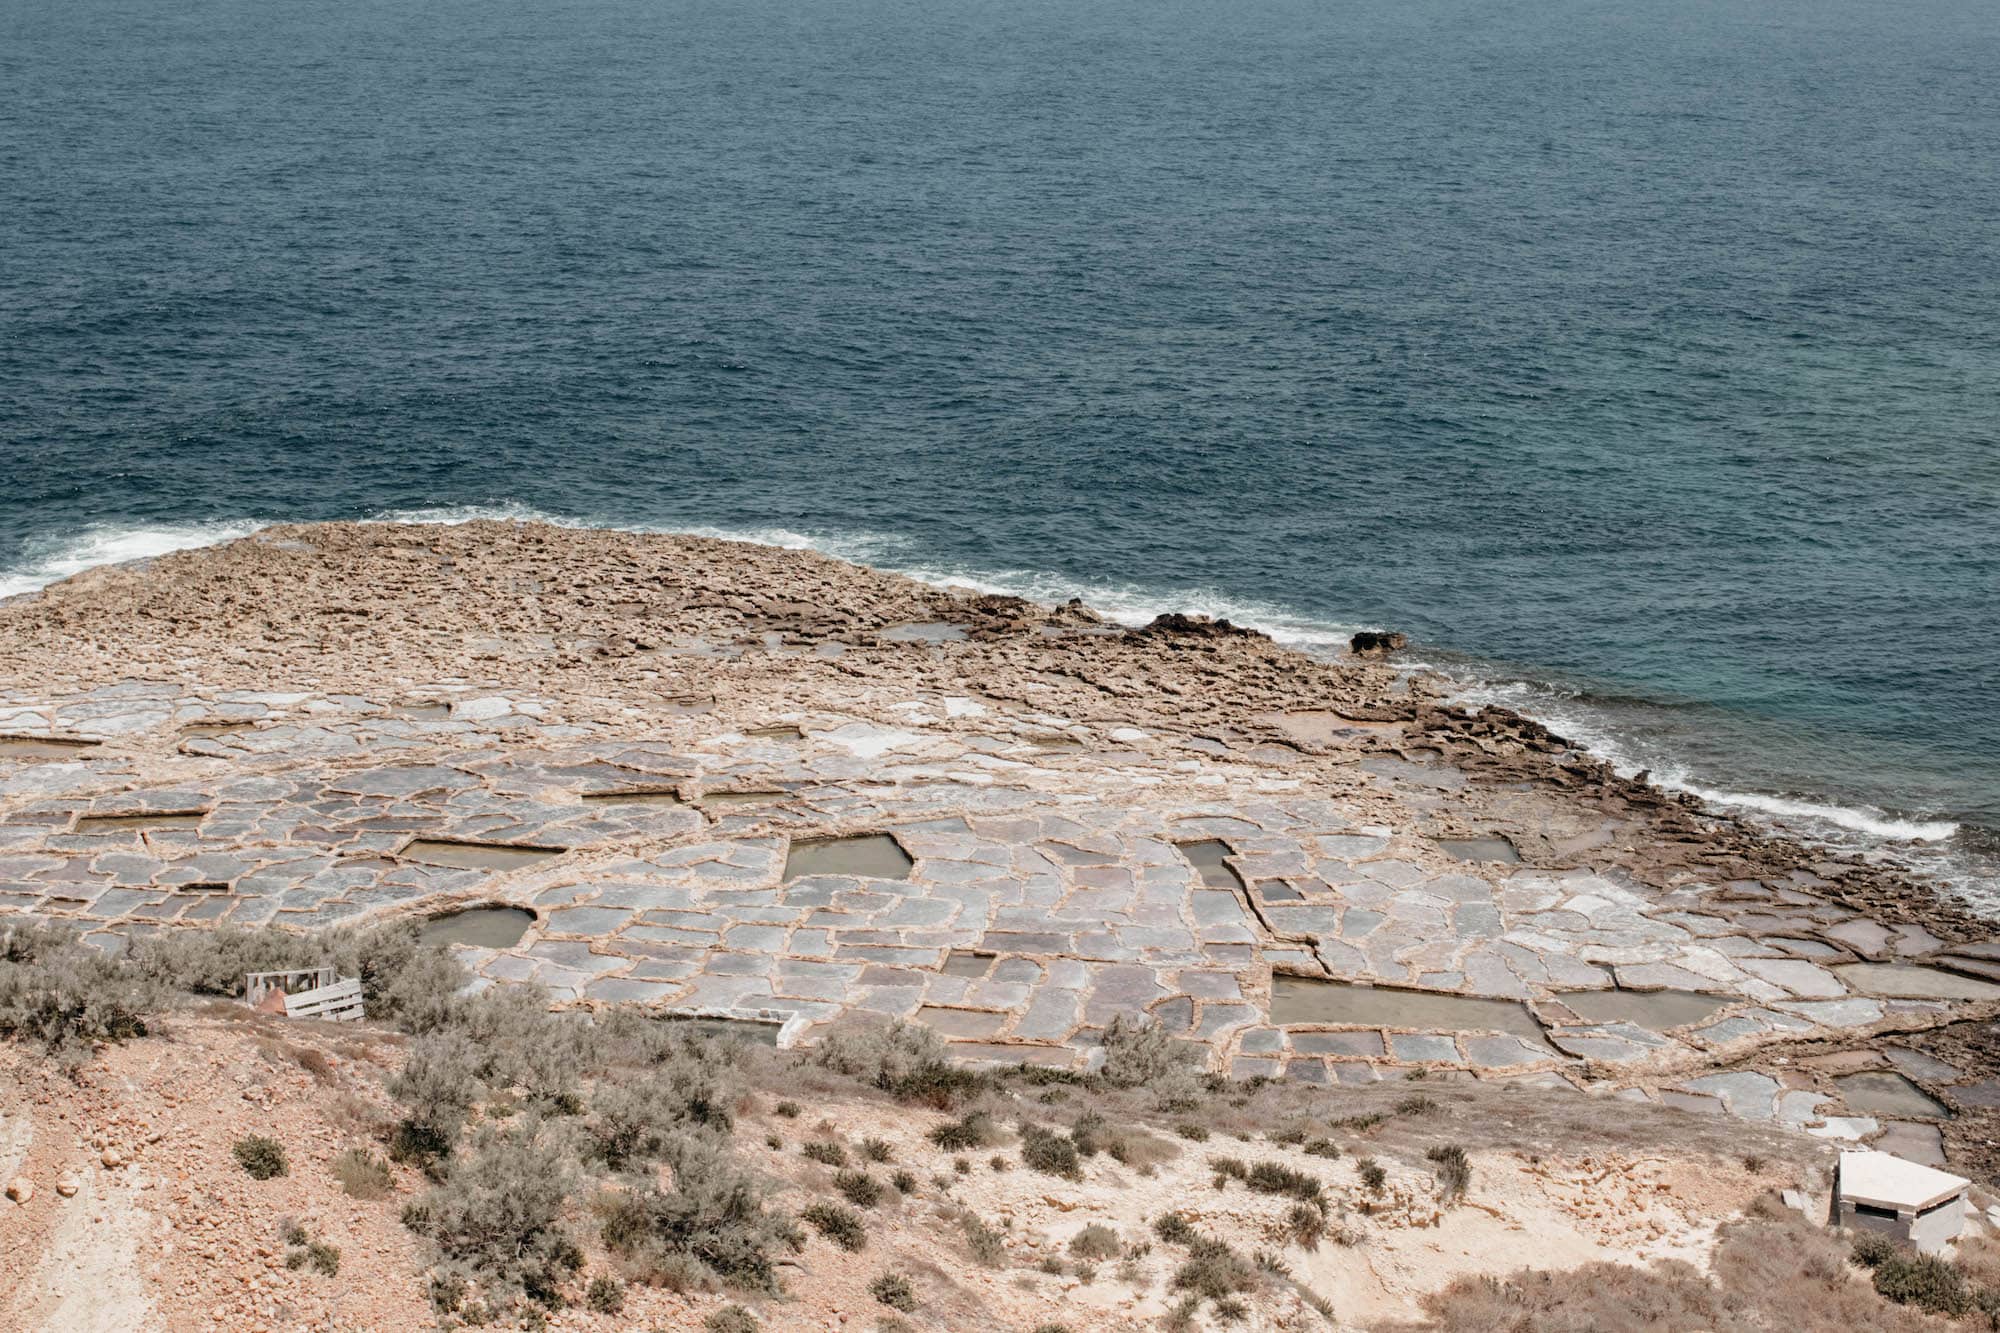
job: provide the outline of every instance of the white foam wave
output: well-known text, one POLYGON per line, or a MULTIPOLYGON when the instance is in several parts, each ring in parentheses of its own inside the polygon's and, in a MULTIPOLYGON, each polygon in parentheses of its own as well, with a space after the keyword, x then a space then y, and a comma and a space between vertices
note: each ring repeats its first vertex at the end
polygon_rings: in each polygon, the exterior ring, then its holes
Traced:
POLYGON ((1903 820, 1872 806, 1836 804, 1720 788, 1702 782, 1681 767, 1659 756, 1633 752, 1633 742, 1616 732, 1600 714, 1572 696, 1522 682, 1477 682, 1464 684, 1456 697, 1467 703, 1503 705, 1541 721, 1628 777, 1645 771, 1650 782, 1664 789, 1688 793, 1710 804, 1748 810, 1803 832, 1829 826, 1888 842, 1921 843, 1948 841, 1959 832, 1959 824, 1947 820, 1903 820))
POLYGON ((1875 838, 1900 842, 1937 842, 1950 839, 1958 833, 1959 825, 1949 821, 1913 821, 1896 819, 1879 810, 1849 807, 1716 789, 1682 781, 1672 785, 1713 804, 1750 809, 1783 820, 1822 821, 1875 838))
POLYGON ((1263 630, 1288 646, 1323 650, 1343 647, 1361 625, 1338 625, 1304 616, 1276 604, 1232 597, 1200 586, 1163 590, 1127 583, 1083 582, 1036 570, 994 570, 937 565, 917 555, 909 538, 872 532, 806 533, 782 527, 657 526, 602 522, 551 515, 516 503, 432 508, 385 512, 372 521, 459 524, 478 520, 537 521, 571 528, 597 528, 708 537, 795 550, 807 550, 904 575, 935 586, 956 586, 1054 604, 1078 597, 1101 615, 1125 625, 1144 625, 1159 615, 1176 612, 1206 615, 1263 630))
POLYGON ((32 544, 18 566, 0 571, 0 599, 31 592, 94 567, 143 560, 176 551, 213 545, 249 535, 267 524, 246 520, 230 522, 128 526, 94 525, 68 537, 32 544))

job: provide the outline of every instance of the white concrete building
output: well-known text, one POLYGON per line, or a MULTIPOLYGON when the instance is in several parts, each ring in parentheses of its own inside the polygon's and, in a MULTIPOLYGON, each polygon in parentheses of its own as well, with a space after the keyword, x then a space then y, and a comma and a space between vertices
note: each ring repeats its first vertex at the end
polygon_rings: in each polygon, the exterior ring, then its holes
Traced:
POLYGON ((1841 1153, 1835 1192, 1835 1222, 1842 1226, 1875 1230, 1912 1244, 1922 1253, 1935 1253, 1961 1232, 1969 1180, 1878 1151, 1851 1151, 1841 1153))

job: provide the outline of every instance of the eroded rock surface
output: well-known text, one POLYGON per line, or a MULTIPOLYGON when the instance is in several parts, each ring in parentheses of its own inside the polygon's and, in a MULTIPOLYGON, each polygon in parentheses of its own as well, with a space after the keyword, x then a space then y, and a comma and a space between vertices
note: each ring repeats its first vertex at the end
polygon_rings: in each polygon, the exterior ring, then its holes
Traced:
POLYGON ((448 528, 360 525, 277 528, 227 546, 89 574, 0 608, 0 867, 0 909, 71 919, 108 949, 135 933, 229 922, 307 929, 495 905, 528 910, 536 920, 512 948, 465 948, 485 983, 539 982, 563 1003, 625 1002, 781 1026, 788 1044, 869 1015, 929 1022, 968 1059, 1085 1066, 1114 1015, 1146 1013, 1206 1047, 1218 1072, 1368 1082, 1417 1064, 1445 1076, 1617 1083, 1636 1095, 1860 1138, 1883 1127, 1843 1110, 1837 1081, 1751 1066, 1791 1044, 1874 1038, 1988 1016, 1996 966, 1981 922, 1883 870, 1773 840, 1611 771, 1525 718, 1450 709, 1378 660, 1315 661, 1228 623, 1172 616, 1127 633, 1087 611, 939 589, 807 554, 713 541, 480 523, 448 528), (1273 1021, 1274 975, 1507 1001, 1525 1028, 1442 1022, 1437 1005, 1368 1005, 1368 1021, 1273 1021), (1614 1011, 1565 998, 1609 992, 1688 992, 1707 999, 1614 1011), (863 837, 889 872, 799 853, 863 837))

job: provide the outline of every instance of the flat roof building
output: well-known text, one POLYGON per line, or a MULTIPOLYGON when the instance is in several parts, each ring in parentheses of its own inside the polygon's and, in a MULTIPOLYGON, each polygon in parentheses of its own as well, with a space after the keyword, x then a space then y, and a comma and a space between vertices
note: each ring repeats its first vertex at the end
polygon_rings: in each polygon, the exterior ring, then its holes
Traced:
POLYGON ((1969 1180, 1879 1151, 1851 1151, 1841 1153, 1835 1189, 1835 1221, 1838 1225, 1879 1231, 1911 1244, 1921 1252, 1935 1253, 1961 1232, 1969 1180))

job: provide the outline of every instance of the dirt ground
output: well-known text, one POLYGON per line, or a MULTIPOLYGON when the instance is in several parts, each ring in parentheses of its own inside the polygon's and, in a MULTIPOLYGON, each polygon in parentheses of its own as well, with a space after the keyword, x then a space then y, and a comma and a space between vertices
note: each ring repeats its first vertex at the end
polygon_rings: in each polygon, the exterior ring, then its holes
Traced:
MULTIPOLYGON (((909 1276, 920 1300, 909 1321, 919 1328, 1029 1330, 1054 1321, 1072 1330, 1154 1328, 1177 1301, 1169 1283, 1179 1252, 1152 1237, 1151 1220, 1174 1209, 1243 1252, 1279 1255, 1298 1284, 1330 1302, 1338 1328, 1417 1316, 1417 1298, 1464 1274, 1676 1256, 1701 1265, 1717 1225, 1762 1192, 1812 1174, 1813 1162, 1774 1159, 1753 1172, 1709 1138, 1709 1118, 1652 1113, 1690 1122, 1690 1142, 1646 1152, 1622 1140, 1591 1154, 1547 1155, 1514 1147, 1531 1116, 1482 1114, 1483 1102, 1529 1095, 1476 1088, 1434 1088, 1437 1109, 1362 1131, 1326 1130, 1347 1149, 1333 1160, 1228 1128, 1273 1111, 1222 1106, 1208 1142, 1189 1142, 1159 1117, 1156 1165, 1133 1167, 1094 1155, 1074 1183, 1025 1168, 1011 1139, 969 1154, 966 1174, 925 1135, 947 1115, 905 1107, 773 1053, 754 1063, 734 1135, 740 1152, 781 1187, 775 1202, 791 1211, 830 1193, 833 1170, 799 1153, 807 1139, 884 1140, 893 1158, 873 1172, 911 1171, 918 1188, 870 1211, 867 1250, 849 1255, 815 1233, 782 1268, 783 1300, 745 1300, 772 1329, 872 1328, 888 1312, 866 1290, 885 1271, 909 1276), (1289 1165, 1325 1182, 1337 1235, 1307 1250, 1283 1234, 1289 1199, 1216 1183, 1211 1158, 1289 1165), (1440 1209, 1432 1176, 1408 1146, 1426 1139, 1467 1144, 1474 1181, 1462 1204, 1440 1209), (1067 1243, 1093 1222, 1150 1251, 1081 1276, 1067 1243), (958 1217, 974 1214, 1005 1238, 1004 1266, 986 1267, 971 1257, 958 1217), (1389 1175, 1379 1194, 1361 1185, 1356 1155, 1378 1155, 1389 1175)), ((0 1248, 1 1329, 382 1330, 431 1326, 422 1242, 398 1220, 401 1206, 426 1186, 417 1172, 396 1166, 394 1193, 373 1203, 347 1197, 329 1168, 343 1147, 377 1149, 394 1111, 383 1085, 400 1060, 403 1040, 390 1032, 271 1019, 219 1004, 171 1022, 168 1033, 107 1049, 74 1079, 22 1047, 0 1047, 0 1176, 33 1184, 26 1204, 0 1204, 9 1244, 0 1248), (253 1133, 284 1144, 290 1173, 258 1182, 233 1160, 232 1144, 253 1133), (285 1221, 340 1249, 336 1276, 286 1267, 285 1221)), ((571 1307, 550 1319, 558 1330, 685 1329, 739 1297, 664 1292, 634 1283, 616 1317, 571 1307)), ((1287 1283, 1254 1300, 1246 1329, 1327 1327, 1287 1283)), ((586 1202, 575 1219, 590 1274, 617 1267, 592 1239, 586 1202)), ((1304 1114, 1310 1093, 1274 1091, 1285 1124, 1330 1123, 1304 1114)), ((1023 1090, 1020 1111, 1040 1117, 1067 1109, 1023 1090)))

